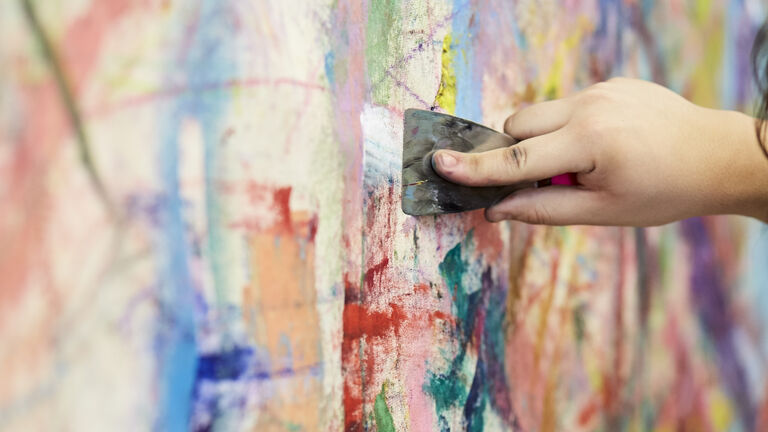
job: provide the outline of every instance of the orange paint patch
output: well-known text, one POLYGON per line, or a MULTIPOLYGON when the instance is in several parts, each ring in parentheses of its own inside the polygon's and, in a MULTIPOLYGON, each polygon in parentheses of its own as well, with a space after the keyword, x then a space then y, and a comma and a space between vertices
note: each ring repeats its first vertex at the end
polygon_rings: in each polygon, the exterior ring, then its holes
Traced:
POLYGON ((274 197, 278 216, 272 225, 249 233, 250 265, 253 275, 252 282, 245 287, 243 294, 243 318, 256 346, 264 347, 270 355, 270 372, 293 371, 290 375, 271 378, 280 382, 274 395, 264 401, 266 406, 260 408, 270 413, 270 418, 257 425, 256 429, 268 428, 275 424, 297 424, 307 431, 316 428, 320 420, 317 408, 323 404, 321 380, 311 377, 311 371, 321 368, 320 326, 317 310, 317 296, 314 284, 315 250, 312 233, 317 222, 305 212, 292 212, 289 206, 290 188, 277 188, 270 190, 265 187, 269 191, 264 197, 274 197))

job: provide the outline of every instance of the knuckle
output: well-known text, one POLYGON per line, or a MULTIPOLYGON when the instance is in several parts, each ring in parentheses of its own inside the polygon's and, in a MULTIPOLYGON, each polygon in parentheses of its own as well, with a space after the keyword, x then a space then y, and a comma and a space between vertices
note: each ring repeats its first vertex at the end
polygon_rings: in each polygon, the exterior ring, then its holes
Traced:
POLYGON ((611 90, 606 87, 610 85, 606 83, 600 83, 591 87, 583 93, 581 98, 581 102, 585 104, 598 104, 603 103, 611 99, 611 90))
POLYGON ((609 137, 614 127, 610 118, 603 115, 593 115, 579 122, 577 128, 577 134, 580 138, 577 142, 587 143, 599 141, 603 138, 609 137))
POLYGON ((467 156, 464 162, 465 162, 468 172, 474 174, 479 174, 481 168, 480 159, 479 161, 480 156, 476 154, 467 154, 468 158, 467 156))
POLYGON ((527 161, 527 152, 524 146, 520 145, 514 145, 505 149, 502 153, 503 157, 503 161, 506 168, 512 170, 521 170, 525 168, 527 161))
POLYGON ((619 82, 617 77, 610 80, 592 85, 581 93, 580 102, 587 105, 595 105, 608 103, 615 100, 617 92, 616 86, 619 82))
POLYGON ((532 224, 549 225, 552 221, 552 217, 551 212, 544 206, 539 204, 535 204, 524 214, 523 218, 525 222, 532 224))

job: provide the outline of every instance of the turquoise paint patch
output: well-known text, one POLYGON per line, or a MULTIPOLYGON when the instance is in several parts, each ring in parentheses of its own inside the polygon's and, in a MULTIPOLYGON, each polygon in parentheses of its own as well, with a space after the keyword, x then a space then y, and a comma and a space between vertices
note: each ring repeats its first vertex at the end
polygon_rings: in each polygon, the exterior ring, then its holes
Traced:
POLYGON ((332 86, 335 82, 335 53, 332 51, 328 51, 324 57, 324 67, 325 73, 328 83, 332 86))
POLYGON ((439 266, 439 270, 449 292, 453 299, 453 313, 456 320, 456 330, 459 348, 459 352, 451 361, 450 368, 444 373, 436 373, 429 371, 423 390, 432 397, 441 427, 447 427, 447 421, 443 413, 455 406, 463 406, 466 402, 469 392, 470 381, 465 372, 467 359, 466 353, 468 344, 474 328, 477 308, 480 298, 480 291, 472 290, 466 282, 475 278, 470 277, 471 265, 463 255, 462 250, 472 244, 473 236, 471 231, 462 243, 458 244, 448 252, 439 266))

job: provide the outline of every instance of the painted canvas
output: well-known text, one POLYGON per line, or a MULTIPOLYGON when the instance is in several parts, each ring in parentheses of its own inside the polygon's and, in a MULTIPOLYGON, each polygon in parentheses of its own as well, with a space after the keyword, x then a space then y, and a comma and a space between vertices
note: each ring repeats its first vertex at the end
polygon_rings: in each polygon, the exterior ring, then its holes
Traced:
POLYGON ((6 0, 0 10, 0 430, 505 431, 737 431, 768 430, 768 234, 759 223, 735 217, 711 217, 650 229, 579 227, 553 228, 484 221, 482 212, 420 217, 407 216, 400 210, 402 119, 406 108, 434 109, 500 128, 505 117, 528 104, 568 95, 599 81, 619 75, 655 80, 702 105, 749 111, 753 103, 748 51, 767 10, 762 0, 242 0, 6 0))

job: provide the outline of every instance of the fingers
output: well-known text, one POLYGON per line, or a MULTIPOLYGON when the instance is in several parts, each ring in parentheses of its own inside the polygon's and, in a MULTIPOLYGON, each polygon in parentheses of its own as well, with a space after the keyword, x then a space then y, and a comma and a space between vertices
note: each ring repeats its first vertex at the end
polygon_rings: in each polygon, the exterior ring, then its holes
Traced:
POLYGON ((445 150, 440 150, 434 154, 432 163, 438 174, 450 181, 469 186, 483 186, 506 185, 522 182, 535 181, 570 172, 585 172, 591 170, 593 165, 591 157, 580 146, 570 142, 565 133, 558 131, 529 139, 509 147, 478 153, 467 153, 445 150))
POLYGON ((576 187, 560 186, 552 186, 541 188, 519 190, 502 201, 486 210, 486 217, 489 221, 496 222, 507 219, 512 219, 532 224, 555 225, 594 225, 599 224, 613 225, 604 211, 605 205, 599 192, 592 191, 576 187))
POLYGON ((572 101, 568 99, 560 99, 544 102, 532 105, 521 110, 511 116, 505 121, 504 130, 507 134, 515 138, 522 140, 552 132, 557 130, 564 126, 570 119, 572 112, 572 101))

